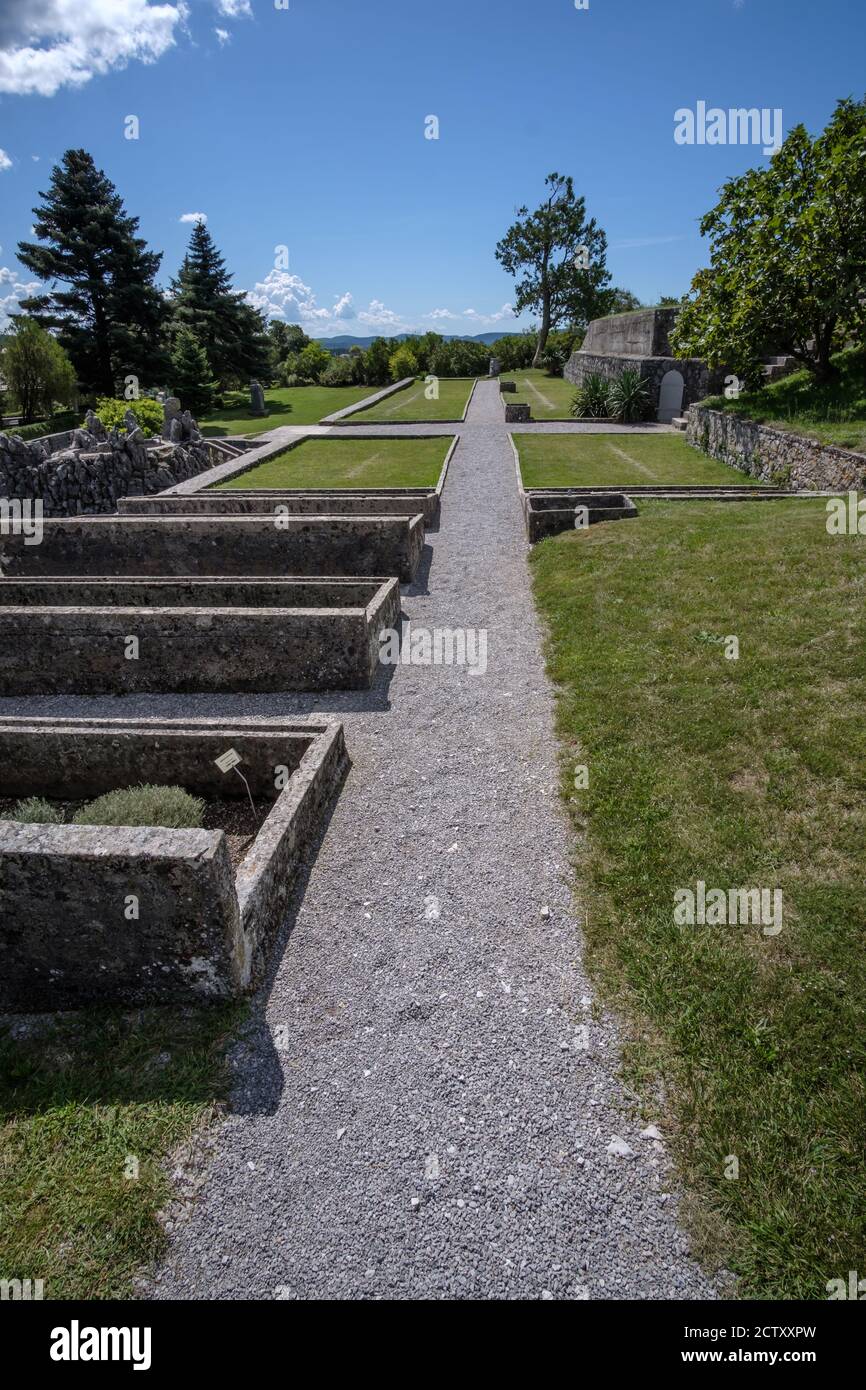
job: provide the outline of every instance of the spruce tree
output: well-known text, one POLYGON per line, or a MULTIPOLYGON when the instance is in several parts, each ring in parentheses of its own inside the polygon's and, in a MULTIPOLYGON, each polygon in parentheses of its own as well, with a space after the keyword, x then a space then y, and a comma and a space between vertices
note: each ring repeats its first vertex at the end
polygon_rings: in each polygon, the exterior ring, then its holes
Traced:
POLYGON ((200 342, 207 344, 208 357, 214 374, 223 385, 270 374, 271 346, 262 316, 247 302, 244 295, 233 291, 231 277, 226 269, 225 262, 204 222, 198 221, 193 228, 187 253, 176 278, 171 282, 173 326, 189 328, 200 342))
POLYGON ((44 282, 58 282, 67 288, 53 288, 21 303, 43 326, 56 329, 59 342, 68 352, 83 390, 89 394, 115 396, 127 375, 136 375, 143 386, 160 379, 167 364, 161 341, 166 309, 161 293, 154 282, 162 257, 137 236, 138 219, 128 216, 114 186, 85 150, 68 150, 52 172, 50 189, 39 195, 43 203, 34 209, 36 242, 20 242, 17 259, 44 282))
POLYGON ((212 408, 217 385, 213 379, 207 353, 201 343, 189 328, 181 327, 176 331, 174 349, 172 354, 170 376, 172 393, 178 397, 183 408, 188 410, 196 417, 212 408))

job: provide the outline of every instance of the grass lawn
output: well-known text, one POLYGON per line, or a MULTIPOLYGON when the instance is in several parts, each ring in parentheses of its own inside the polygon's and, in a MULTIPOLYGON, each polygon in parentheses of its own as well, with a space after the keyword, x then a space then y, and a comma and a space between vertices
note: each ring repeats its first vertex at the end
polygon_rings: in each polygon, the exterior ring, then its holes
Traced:
POLYGON ((771 384, 758 391, 744 394, 734 401, 717 396, 702 403, 782 429, 789 430, 826 443, 866 453, 866 351, 850 350, 839 354, 833 359, 840 373, 837 379, 823 386, 817 385, 808 371, 800 371, 771 384))
POLYGON ((549 376, 543 369, 523 369, 518 372, 503 372, 500 379, 516 381, 517 392, 505 394, 506 403, 524 403, 530 405, 532 417, 537 420, 554 419, 571 419, 571 404, 577 389, 576 385, 560 377, 549 376))
POLYGON ((202 1125, 228 1090, 223 1043, 242 1017, 240 1007, 183 1011, 164 1009, 125 1014, 88 1011, 52 1022, 18 1041, 0 1031, 0 1278, 44 1279, 46 1300, 129 1297, 137 1268, 158 1258, 166 1242, 156 1215, 172 1193, 167 1160, 202 1125))
POLYGON ((439 400, 428 400, 425 395, 426 388, 424 380, 420 379, 372 407, 350 417, 350 421, 361 423, 415 421, 456 421, 462 419, 476 378, 439 378, 439 400))
POLYGON ((620 486, 670 484, 745 487, 755 485, 755 480, 689 446, 680 434, 574 434, 544 435, 515 433, 513 437, 520 457, 524 487, 620 486))
POLYGON ((265 393, 265 403, 268 414, 264 417, 250 415, 249 392, 230 392, 225 394, 226 406, 200 418, 199 423, 202 433, 207 436, 227 436, 235 434, 254 435, 282 426, 318 423, 323 417, 349 406, 374 394, 379 388, 367 386, 325 387, 312 385, 295 387, 267 389, 265 393))
POLYGON ((242 488, 334 488, 435 487, 452 437, 408 438, 333 438, 325 437, 306 439, 299 445, 218 486, 222 489, 242 488))
POLYGON ((563 793, 573 820, 579 881, 586 889, 589 964, 625 1017, 627 1075, 645 1096, 646 1112, 662 1126, 697 1197, 690 1205, 697 1250, 718 1255, 739 1277, 746 1297, 826 1299, 826 1282, 863 1267, 866 1248, 866 899, 863 888, 866 836, 866 540, 827 536, 822 502, 768 503, 645 503, 636 521, 563 534, 539 544, 530 557, 536 600, 549 625, 548 668, 557 686, 558 727, 563 747, 563 793), (783 930, 767 936, 760 925, 677 926, 673 895, 700 882, 724 889, 759 886, 783 892, 783 930), (739 637, 739 660, 726 659, 724 638, 739 637), (588 787, 578 790, 578 765, 588 767, 588 787))

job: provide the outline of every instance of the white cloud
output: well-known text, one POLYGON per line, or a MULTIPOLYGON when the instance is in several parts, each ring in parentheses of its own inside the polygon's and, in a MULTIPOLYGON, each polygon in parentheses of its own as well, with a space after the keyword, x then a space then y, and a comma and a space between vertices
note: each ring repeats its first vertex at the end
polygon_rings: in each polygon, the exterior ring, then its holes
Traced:
POLYGON ((357 316, 359 322, 376 327, 390 327, 400 331, 407 327, 401 316, 394 311, 387 308, 382 301, 372 299, 367 310, 359 312, 357 316))
POLYGON ((19 312, 20 301, 34 295, 41 287, 41 282, 37 281, 22 282, 16 272, 5 267, 0 267, 0 287, 9 287, 7 294, 0 294, 0 332, 5 332, 8 328, 11 316, 19 312))
POLYGON ((252 17, 252 10, 250 0, 216 0, 216 6, 219 14, 227 18, 231 18, 252 17))
POLYGON ((439 321, 449 319, 453 320, 468 319, 472 325, 479 328, 496 325, 504 320, 509 320, 517 317, 510 303, 506 303, 496 312, 489 314, 482 314, 473 308, 468 308, 459 313, 443 308, 435 309, 422 316, 427 320, 439 321))
POLYGON ((0 92, 51 96, 64 86, 82 86, 95 75, 126 66, 131 59, 152 64, 175 44, 175 29, 184 23, 189 12, 185 2, 152 4, 147 0, 5 0, 0 17, 0 92))
POLYGON ((216 27, 214 32, 221 46, 230 43, 231 36, 229 32, 223 28, 216 27))
POLYGON ((208 219, 206 213, 202 212, 188 212, 181 215, 179 219, 179 223, 206 223, 208 219))
MULTIPOLYGON (((408 319, 378 299, 372 299, 365 309, 356 310, 352 294, 347 292, 337 299, 330 308, 319 305, 312 288, 291 272, 273 269, 247 293, 247 299, 268 318, 298 323, 312 336, 323 337, 346 332, 346 322, 354 320, 362 330, 391 335, 401 332, 424 331, 417 319, 408 319)), ((476 332, 515 317, 511 305, 507 303, 495 313, 483 315, 473 309, 457 314, 446 308, 435 309, 421 317, 425 320, 469 320, 476 332)))
POLYGON ((355 311, 353 305, 353 296, 347 291, 336 303, 333 308, 332 313, 333 317, 339 320, 349 320, 355 318, 355 311))
POLYGON ((247 299, 267 317, 300 323, 302 327, 315 329, 318 336, 323 336, 356 317, 351 293, 346 292, 329 308, 318 305, 313 290, 297 276, 286 271, 272 269, 247 295, 247 299))
POLYGON ((31 159, 35 162, 39 162, 41 156, 33 154, 32 156, 31 154, 31 159))
POLYGON ((4 150, 0 148, 0 171, 4 171, 12 167, 12 160, 4 150))

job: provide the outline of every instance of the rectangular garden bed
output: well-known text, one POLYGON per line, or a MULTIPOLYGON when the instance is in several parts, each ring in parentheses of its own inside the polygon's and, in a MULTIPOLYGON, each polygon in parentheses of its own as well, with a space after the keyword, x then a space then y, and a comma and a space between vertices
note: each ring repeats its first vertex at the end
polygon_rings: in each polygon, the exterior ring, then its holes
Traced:
POLYGON ((379 631, 400 626, 400 597, 397 579, 126 578, 7 579, 0 582, 0 695, 168 692, 251 692, 369 688, 379 664, 379 631))
POLYGON ((596 489, 603 486, 631 491, 632 486, 656 486, 749 487, 750 483, 742 474, 722 463, 708 458, 689 446, 681 435, 664 429, 637 426, 631 429, 608 433, 515 434, 511 436, 521 485, 527 489, 596 489))
POLYGON ((524 493, 523 498, 527 537, 532 544, 546 537, 558 534, 563 531, 577 529, 603 521, 629 519, 637 517, 637 509, 631 498, 620 492, 569 491, 571 492, 524 493))
POLYGON ((10 577, 90 574, 108 576, 178 575, 197 576, 393 575, 408 583, 414 578, 422 553, 424 532, 423 516, 289 516, 269 518, 257 516, 126 516, 59 518, 45 520, 42 543, 27 546, 23 535, 0 536, 0 570, 10 577))
POLYGON ((175 829, 64 824, 28 824, 0 819, 0 1009, 49 1010, 92 1004, 140 1006, 159 1003, 212 1002, 244 992, 260 980, 269 947, 282 922, 295 877, 348 766, 341 723, 326 720, 210 719, 167 720, 17 719, 0 719, 0 751, 4 798, 42 797, 64 806, 137 784, 177 785, 202 798, 247 846, 235 866, 225 828, 175 829), (223 772, 215 760, 234 749, 238 766, 223 772))
POLYGON ((449 421, 460 422, 465 420, 476 384, 476 378, 450 378, 440 377, 438 381, 439 394, 437 399, 428 399, 426 394, 427 384, 424 378, 405 382, 372 405, 342 413, 339 423, 344 426, 380 423, 400 423, 407 424, 449 421))

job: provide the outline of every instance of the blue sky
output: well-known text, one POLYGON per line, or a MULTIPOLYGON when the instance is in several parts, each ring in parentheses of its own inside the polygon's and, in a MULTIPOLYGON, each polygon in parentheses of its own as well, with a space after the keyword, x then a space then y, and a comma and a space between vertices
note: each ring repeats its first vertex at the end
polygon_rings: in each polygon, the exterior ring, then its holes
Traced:
POLYGON ((164 253, 162 282, 175 272, 191 230, 181 217, 202 212, 236 279, 259 303, 318 334, 393 332, 414 328, 470 333, 523 326, 508 312, 514 284, 494 260, 494 248, 521 203, 537 204, 549 171, 569 172, 610 240, 608 263, 615 281, 647 300, 683 292, 706 256, 697 226, 724 178, 766 159, 758 146, 675 144, 675 110, 708 106, 782 108, 784 131, 801 120, 814 132, 826 123, 839 96, 864 94, 866 4, 847 0, 590 0, 586 11, 569 0, 292 0, 174 0, 0 0, 0 310, 12 308, 28 277, 13 255, 53 164, 68 146, 85 146, 114 182, 150 244, 164 253), (139 139, 124 139, 125 118, 138 117, 139 139), (439 119, 439 139, 425 139, 425 118, 439 119), (288 247, 289 267, 274 264, 281 246, 288 247))

